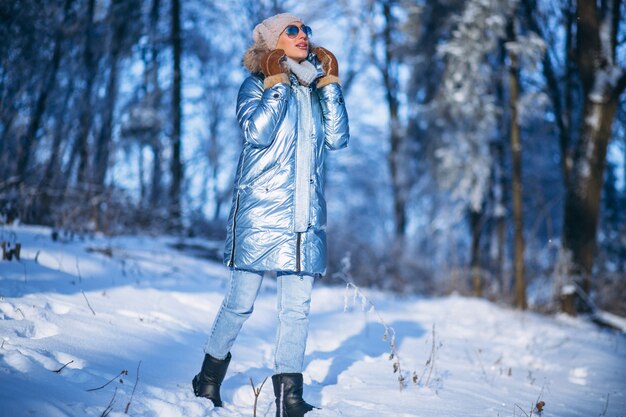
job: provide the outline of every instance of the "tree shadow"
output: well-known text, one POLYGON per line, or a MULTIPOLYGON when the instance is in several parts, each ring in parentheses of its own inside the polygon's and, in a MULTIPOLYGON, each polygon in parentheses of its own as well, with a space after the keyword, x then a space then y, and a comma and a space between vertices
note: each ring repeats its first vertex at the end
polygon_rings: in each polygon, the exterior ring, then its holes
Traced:
POLYGON ((157 267, 153 268, 145 267, 152 262, 151 256, 156 256, 148 250, 143 253, 133 254, 137 259, 130 261, 123 257, 111 257, 80 247, 68 247, 66 252, 63 247, 55 248, 55 254, 61 253, 58 260, 51 261, 55 256, 43 252, 48 258, 45 263, 35 259, 22 259, 18 261, 0 261, 0 295, 7 297, 21 297, 31 294, 52 292, 65 295, 94 291, 99 292, 123 286, 133 286, 137 288, 148 287, 159 290, 195 293, 200 285, 208 291, 223 292, 228 282, 229 270, 218 262, 196 260, 181 253, 181 259, 174 260, 169 264, 162 261, 154 263, 157 267))

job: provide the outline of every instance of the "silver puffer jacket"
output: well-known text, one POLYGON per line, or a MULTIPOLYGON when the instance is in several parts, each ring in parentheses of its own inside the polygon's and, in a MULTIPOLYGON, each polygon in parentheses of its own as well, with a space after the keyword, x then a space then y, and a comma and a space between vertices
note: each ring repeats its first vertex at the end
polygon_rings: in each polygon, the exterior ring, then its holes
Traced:
MULTIPOLYGON (((279 271, 300 274, 324 274, 326 269, 326 203, 324 195, 325 170, 324 165, 325 151, 346 147, 349 139, 348 118, 340 85, 335 83, 316 89, 315 84, 308 87, 300 85, 295 76, 291 75, 291 86, 281 82, 265 90, 263 76, 254 73, 244 81, 240 89, 237 102, 237 119, 245 137, 235 179, 233 202, 228 223, 224 263, 232 268, 254 271, 279 271)), ((319 68, 317 60, 312 54, 308 59, 319 68)))

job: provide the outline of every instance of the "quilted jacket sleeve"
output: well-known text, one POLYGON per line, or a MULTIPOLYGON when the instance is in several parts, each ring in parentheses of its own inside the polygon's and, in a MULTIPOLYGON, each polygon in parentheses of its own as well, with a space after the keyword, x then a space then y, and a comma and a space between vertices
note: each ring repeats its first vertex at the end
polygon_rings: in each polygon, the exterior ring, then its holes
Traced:
POLYGON ((285 115, 288 100, 291 95, 289 85, 283 83, 279 83, 264 91, 263 81, 259 76, 253 75, 245 80, 239 91, 237 102, 237 118, 245 139, 249 143, 255 147, 266 147, 270 145, 274 138, 276 130, 285 115))
POLYGON ((341 88, 338 83, 331 83, 319 89, 318 92, 323 115, 323 119, 325 134, 325 143, 327 147, 332 150, 340 149, 346 147, 349 141, 349 127, 348 116, 345 105, 341 88))

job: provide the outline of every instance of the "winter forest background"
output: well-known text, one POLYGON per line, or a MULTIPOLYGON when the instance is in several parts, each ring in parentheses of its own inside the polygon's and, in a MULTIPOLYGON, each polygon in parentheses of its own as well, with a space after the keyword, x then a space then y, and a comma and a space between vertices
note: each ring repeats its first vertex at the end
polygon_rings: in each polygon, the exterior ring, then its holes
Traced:
MULTIPOLYGON (((316 2, 164 0, 0 0, 0 226, 17 222, 52 226, 59 239, 83 238, 92 234, 168 233, 223 239, 230 201, 233 176, 242 138, 233 113, 237 91, 246 74, 240 62, 256 22, 284 10, 300 16, 314 29, 313 41, 336 53, 350 118, 351 145, 329 157, 327 192, 329 207, 329 280, 349 264, 351 277, 360 285, 411 293, 439 294, 457 291, 545 311, 581 312, 601 308, 626 315, 626 2, 619 0, 322 0, 316 2)), ((205 253, 219 260, 221 250, 205 253)), ((2 240, 10 244, 10 235, 2 231, 2 240)))

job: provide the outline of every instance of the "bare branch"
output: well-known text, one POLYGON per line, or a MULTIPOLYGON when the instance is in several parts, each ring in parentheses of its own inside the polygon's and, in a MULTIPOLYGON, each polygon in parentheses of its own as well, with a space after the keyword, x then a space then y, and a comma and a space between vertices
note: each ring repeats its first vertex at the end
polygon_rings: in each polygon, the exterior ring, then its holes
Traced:
POLYGON ((122 370, 120 373, 101 386, 96 388, 88 389, 87 392, 91 392, 94 391, 99 390, 105 387, 115 380, 123 375, 128 375, 128 371, 126 370, 122 370))
POLYGON ((111 412, 113 408, 113 404, 116 396, 117 390, 117 386, 109 403, 105 409, 102 413, 100 417, 107 417, 111 412))
POLYGON ((142 361, 140 360, 137 368, 136 379, 130 398, 125 408, 125 414, 128 414, 128 411, 130 406, 136 389, 139 379, 139 372, 140 366, 142 361))
POLYGON ((70 361, 62 366, 62 367, 58 369, 53 371, 53 372, 58 373, 59 373, 66 367, 70 364, 74 362, 72 359, 71 361, 70 361))
MULTIPOLYGON (((526 414, 526 417, 530 417, 528 413, 527 413, 516 403, 514 406, 516 407, 524 413, 525 416, 526 414)), ((532 415, 532 410, 531 413, 532 415)))
MULTIPOLYGON (((555 68, 549 49, 551 44, 548 42, 546 51, 543 58, 542 67, 550 99, 554 108, 556 124, 558 129, 562 160, 562 166, 564 177, 567 178, 568 174, 567 159, 568 161, 569 143, 570 131, 571 127, 567 118, 567 112, 568 108, 567 101, 563 107, 562 98, 566 96, 561 90, 555 68)), ((527 23, 532 31, 538 35, 545 41, 546 37, 542 29, 533 12, 537 6, 535 0, 524 0, 523 4, 524 13, 527 23)), ((570 61, 566 59, 566 66, 565 70, 569 71, 567 63, 570 61)))
POLYGON ((91 306, 86 296, 86 295, 82 289, 81 292, 88 306, 92 312, 95 317, 96 314, 94 310, 91 306))
POLYGON ((431 378, 432 372, 434 368, 436 355, 437 347, 436 349, 435 332, 435 325, 433 322, 432 331, 432 340, 431 355, 429 360, 430 368, 428 376, 426 381, 426 385, 427 387, 429 383, 431 378))
POLYGON ((256 388, 253 382, 252 378, 250 378, 250 383, 252 387, 255 398, 253 408, 253 417, 255 417, 258 415, 256 414, 257 408, 258 398, 264 385, 267 380, 267 376, 261 384, 259 388, 256 388))
POLYGON ((606 416, 606 411, 607 413, 609 403, 610 393, 607 393, 606 401, 602 412, 599 416, 602 417, 606 416))
POLYGON ((82 276, 80 270, 79 263, 79 259, 80 258, 76 257, 76 268, 79 280, 79 283, 82 283, 82 276))

